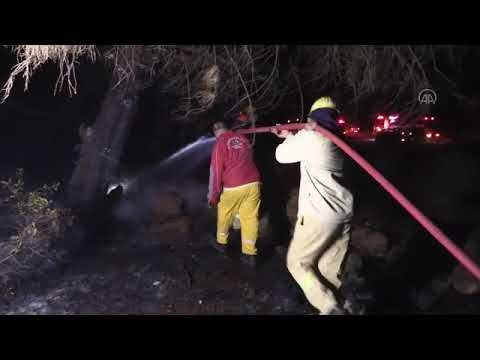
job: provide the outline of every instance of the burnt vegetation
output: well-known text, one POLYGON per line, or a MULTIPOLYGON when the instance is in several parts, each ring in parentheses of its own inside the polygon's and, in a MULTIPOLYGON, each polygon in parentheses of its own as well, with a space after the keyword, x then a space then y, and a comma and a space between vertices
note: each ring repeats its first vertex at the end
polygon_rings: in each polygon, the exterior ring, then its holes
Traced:
MULTIPOLYGON (((5 64, 2 75, 2 109, 9 131, 20 139, 25 136, 21 127, 34 129, 27 137, 43 136, 36 146, 24 145, 25 152, 39 153, 36 162, 43 161, 43 170, 28 170, 27 155, 15 154, 3 177, 0 207, 3 227, 0 234, 0 280, 5 288, 33 273, 62 264, 73 254, 84 254, 85 249, 129 243, 157 246, 179 246, 195 253, 214 224, 214 213, 205 207, 208 172, 208 143, 202 143, 203 155, 186 153, 174 161, 162 162, 171 154, 209 132, 211 124, 218 119, 231 120, 241 111, 254 115, 252 125, 268 125, 296 118, 304 119, 313 100, 326 94, 334 96, 344 112, 359 120, 360 126, 370 126, 367 120, 374 112, 400 109, 410 116, 432 111, 446 119, 444 126, 457 136, 475 140, 479 129, 476 114, 479 107, 478 75, 475 69, 480 54, 478 49, 464 46, 280 45, 15 45, 2 48, 5 64), (441 100, 435 106, 418 104, 418 93, 425 88, 436 89, 441 100), (11 173, 21 167, 27 168, 26 172, 11 173), (15 126, 16 117, 25 119, 15 126)), ((452 288, 471 299, 479 290, 476 282, 452 262, 444 261, 421 280, 411 282, 399 279, 412 276, 422 267, 420 257, 438 255, 432 249, 438 247, 360 171, 352 169, 352 186, 357 196, 354 250, 362 265, 352 259, 351 285, 374 288, 385 311, 426 311, 452 288), (398 283, 399 303, 388 302, 391 283, 398 283), (407 269, 407 258, 416 260, 415 270, 407 269), (426 244, 416 253, 416 239, 426 244), (378 273, 393 275, 379 278, 378 273)), ((480 214, 472 204, 478 195, 470 180, 480 173, 475 159, 476 145, 452 145, 434 154, 442 158, 431 162, 430 150, 409 151, 360 149, 393 182, 436 221, 461 239, 461 244, 475 257, 480 255, 474 236, 480 214), (460 169, 445 177, 438 169, 448 165, 451 158, 460 169), (444 195, 456 209, 468 209, 463 216, 439 199, 444 195), (448 183, 458 184, 453 192, 448 183)), ((264 178, 264 201, 262 207, 262 251, 270 257, 283 256, 295 215, 297 179, 293 166, 278 167, 273 156, 274 138, 254 136, 256 158, 264 178)), ((195 281, 208 283, 209 266, 192 275, 192 263, 178 258, 182 268, 168 278, 185 277, 190 291, 195 281)), ((262 292, 262 312, 282 300, 262 292)), ((265 269, 281 271, 267 261, 265 269)), ((19 150, 11 144, 12 154, 19 150)))

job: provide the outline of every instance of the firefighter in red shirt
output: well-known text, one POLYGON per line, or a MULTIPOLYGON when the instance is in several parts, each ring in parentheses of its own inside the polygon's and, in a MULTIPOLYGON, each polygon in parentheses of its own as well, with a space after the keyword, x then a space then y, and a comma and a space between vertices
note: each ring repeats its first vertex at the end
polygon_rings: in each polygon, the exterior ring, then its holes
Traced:
POLYGON ((217 206, 217 232, 215 244, 215 249, 225 253, 228 243, 229 230, 236 215, 239 215, 241 227, 242 251, 242 261, 251 266, 255 266, 257 252, 256 243, 258 235, 259 221, 258 217, 261 200, 260 195, 260 175, 253 158, 253 148, 249 141, 244 135, 228 130, 226 124, 222 122, 216 122, 212 128, 216 138, 216 143, 212 151, 208 199, 209 205, 213 207, 217 206))

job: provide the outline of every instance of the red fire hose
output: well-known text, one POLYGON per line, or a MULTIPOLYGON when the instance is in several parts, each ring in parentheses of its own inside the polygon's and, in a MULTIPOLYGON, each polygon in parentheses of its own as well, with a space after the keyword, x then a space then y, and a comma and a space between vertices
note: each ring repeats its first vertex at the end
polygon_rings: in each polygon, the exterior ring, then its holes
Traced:
MULTIPOLYGON (((369 163, 359 154, 343 141, 326 129, 317 126, 315 130, 328 138, 347 154, 381 185, 397 202, 404 208, 442 245, 477 279, 480 280, 480 267, 464 252, 455 244, 434 224, 419 210, 392 184, 369 163)), ((300 124, 295 124, 280 125, 269 127, 262 127, 237 130, 236 132, 244 134, 270 132, 275 128, 279 131, 284 130, 299 130, 304 128, 305 124, 300 124)))

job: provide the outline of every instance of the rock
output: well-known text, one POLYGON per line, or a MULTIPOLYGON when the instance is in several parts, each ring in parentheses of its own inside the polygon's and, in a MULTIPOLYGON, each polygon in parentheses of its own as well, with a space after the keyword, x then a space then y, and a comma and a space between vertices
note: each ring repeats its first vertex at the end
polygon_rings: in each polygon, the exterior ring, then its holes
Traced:
POLYGON ((365 306, 364 306, 360 303, 351 299, 346 299, 343 305, 343 308, 348 314, 353 315, 364 315, 366 311, 365 306))
POLYGON ((46 304, 48 303, 41 301, 35 301, 29 304, 30 309, 31 308, 34 309, 40 309, 48 305, 46 304))
POLYGON ((160 286, 155 294, 155 297, 158 299, 162 299, 166 297, 168 293, 167 292, 167 287, 165 286, 160 286))
POLYGON ((446 294, 449 289, 449 280, 442 277, 438 277, 433 279, 429 285, 418 292, 413 292, 412 295, 414 297, 414 301, 418 308, 423 311, 427 311, 431 307, 443 296, 446 294))
POLYGON ((166 297, 168 294, 168 284, 167 279, 163 278, 159 281, 155 281, 153 284, 153 286, 157 288, 155 293, 155 297, 158 299, 162 299, 166 297))
POLYGON ((342 276, 342 286, 341 291, 345 300, 344 308, 350 313, 359 315, 364 313, 366 307, 374 301, 374 296, 370 289, 368 288, 366 280, 363 276, 363 272, 364 262, 360 255, 351 252, 346 258, 342 276))
POLYGON ((450 279, 452 285, 455 290, 460 293, 466 295, 472 295, 480 292, 480 281, 476 280, 463 266, 457 266, 453 272, 450 279))
POLYGON ((182 216, 180 217, 170 218, 163 222, 153 222, 148 231, 150 234, 154 235, 157 240, 160 238, 167 239, 171 238, 167 236, 160 237, 159 234, 172 233, 178 236, 179 234, 183 235, 190 234, 192 223, 192 219, 188 216, 182 216))
POLYGON ((393 263, 397 261, 405 252, 405 247, 401 245, 395 245, 391 247, 391 248, 385 256, 385 259, 387 263, 393 263))
MULTIPOLYGON (((472 295, 480 292, 480 280, 475 279, 473 275, 461 265, 458 265, 454 270, 450 277, 450 281, 454 289, 460 293, 466 295, 472 295)), ((479 239, 480 235, 480 227, 478 227, 470 233, 464 246, 465 251, 477 264, 480 263, 480 243, 479 239)))
POLYGON ((50 308, 49 307, 45 307, 40 310, 40 314, 44 315, 48 313, 50 310, 50 308))
POLYGON ((356 277, 360 274, 361 270, 362 270, 363 264, 362 258, 358 255, 353 253, 351 253, 346 256, 344 267, 343 270, 344 277, 348 278, 353 276, 356 277))
POLYGON ((255 289, 251 286, 247 284, 245 284, 241 286, 242 288, 243 294, 246 299, 252 299, 255 297, 256 293, 255 289))
POLYGON ((258 301, 262 302, 266 302, 268 301, 270 297, 270 293, 266 292, 267 291, 262 291, 259 296, 259 297, 258 301))
POLYGON ((298 307, 298 304, 296 300, 289 296, 283 296, 281 299, 282 310, 285 311, 290 312, 294 310, 298 307))
POLYGON ((178 194, 170 193, 166 193, 156 192, 154 202, 152 207, 153 217, 153 221, 157 223, 162 223, 169 219, 173 217, 179 217, 183 215, 182 207, 183 201, 178 194))
POLYGON ((258 306, 256 304, 252 303, 247 303, 245 306, 247 316, 248 315, 253 315, 258 313, 258 306))
POLYGON ((120 299, 115 302, 114 306, 119 309, 124 308, 127 304, 126 305, 126 300, 122 299, 120 299))
POLYGON ((143 266, 140 271, 140 272, 144 273, 151 269, 151 265, 150 264, 146 264, 148 265, 143 266))
POLYGON ((377 231, 362 227, 362 228, 353 229, 352 233, 351 246, 359 255, 363 256, 384 257, 387 253, 389 242, 387 237, 381 233, 377 231))
POLYGON ((85 285, 81 285, 78 290, 82 293, 88 293, 90 292, 90 288, 89 287, 85 285))

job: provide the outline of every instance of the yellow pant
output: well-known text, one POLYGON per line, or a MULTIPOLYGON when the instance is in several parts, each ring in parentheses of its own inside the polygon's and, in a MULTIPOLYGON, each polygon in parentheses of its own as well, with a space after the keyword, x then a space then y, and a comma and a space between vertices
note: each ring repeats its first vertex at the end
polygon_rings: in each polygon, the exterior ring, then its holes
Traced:
POLYGON ((229 230, 236 215, 239 214, 241 226, 242 249, 242 253, 249 255, 257 255, 256 243, 258 236, 259 221, 258 217, 261 200, 260 195, 260 183, 257 182, 237 187, 224 189, 221 195, 218 206, 217 223, 217 242, 226 245, 228 241, 229 230))
POLYGON ((337 303, 335 296, 324 281, 334 288, 339 289, 341 285, 339 275, 348 247, 350 239, 350 223, 324 223, 315 219, 299 216, 295 227, 295 231, 287 255, 287 268, 301 288, 309 302, 322 313, 328 313, 337 303), (318 267, 322 280, 316 275, 315 265, 318 267))

